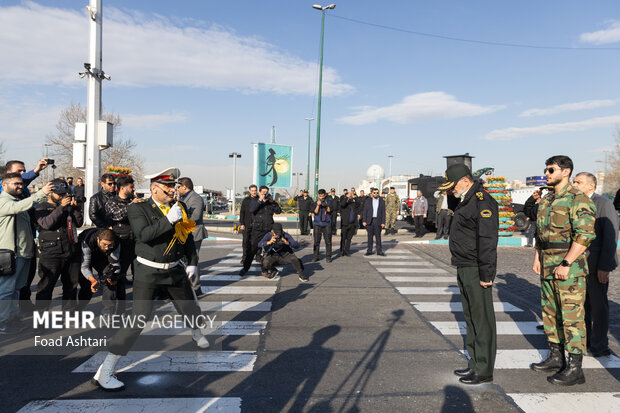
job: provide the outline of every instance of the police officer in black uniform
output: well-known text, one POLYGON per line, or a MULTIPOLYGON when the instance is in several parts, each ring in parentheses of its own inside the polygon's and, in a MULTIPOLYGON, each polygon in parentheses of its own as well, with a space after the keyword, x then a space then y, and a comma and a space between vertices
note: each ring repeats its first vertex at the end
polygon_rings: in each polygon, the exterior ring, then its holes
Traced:
POLYGON ((252 184, 249 188, 249 196, 242 201, 240 208, 240 231, 243 231, 242 248, 243 252, 241 261, 242 265, 245 261, 246 255, 251 253, 251 235, 253 220, 253 216, 250 210, 250 204, 251 200, 257 198, 258 194, 258 189, 256 185, 252 184))
POLYGON ((332 236, 337 236, 337 218, 340 214, 340 200, 336 193, 335 188, 331 188, 330 193, 327 197, 331 202, 332 209, 331 210, 331 220, 332 236))
POLYGON ((300 235, 309 235, 309 229, 308 227, 312 228, 311 213, 313 206, 313 201, 308 195, 308 190, 304 189, 303 191, 300 191, 300 195, 297 196, 293 199, 298 202, 298 217, 299 221, 300 235))
POLYGON ((80 257, 78 241, 77 228, 83 225, 83 216, 80 205, 71 196, 70 188, 64 180, 58 178, 53 180, 54 190, 49 194, 47 202, 43 202, 35 208, 35 217, 39 233, 39 265, 38 270, 40 278, 37 288, 35 307, 39 310, 44 310, 48 308, 56 282, 61 278, 63 289, 63 309, 75 305, 79 277, 80 257))
POLYGON ((460 197, 461 201, 455 209, 451 225, 449 243, 452 265, 457 266, 457 279, 460 291, 467 331, 466 338, 466 348, 470 357, 468 368, 453 371, 462 383, 473 385, 492 381, 496 350, 496 324, 493 303, 492 286, 496 273, 498 233, 499 226, 498 204, 484 189, 480 181, 473 178, 470 170, 465 164, 455 164, 448 167, 446 174, 447 182, 438 189, 443 190, 451 190, 456 197, 460 197))

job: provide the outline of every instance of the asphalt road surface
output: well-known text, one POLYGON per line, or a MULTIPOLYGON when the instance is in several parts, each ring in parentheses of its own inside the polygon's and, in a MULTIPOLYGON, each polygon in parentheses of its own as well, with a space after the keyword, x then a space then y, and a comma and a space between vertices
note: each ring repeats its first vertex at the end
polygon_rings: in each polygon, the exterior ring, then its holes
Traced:
MULTIPOLYGON (((546 339, 536 327, 540 320, 539 281, 531 271, 532 249, 501 246, 494 297, 498 327, 498 353, 493 383, 470 387, 460 384, 451 371, 465 367, 463 319, 454 267, 449 266, 449 253, 446 245, 422 245, 407 243, 412 237, 391 237, 383 244, 388 256, 365 256, 364 236, 355 237, 353 257, 341 257, 335 252, 332 264, 323 259, 313 264, 310 237, 302 237, 306 244, 300 252, 310 282, 302 284, 290 268, 284 268, 278 280, 265 280, 254 267, 245 278, 238 277, 241 244, 237 241, 205 241, 200 254, 202 287, 207 294, 198 299, 205 311, 214 309, 221 324, 217 334, 210 335, 211 348, 199 351, 185 331, 165 329, 156 334, 142 334, 135 347, 119 364, 117 377, 127 384, 124 392, 105 393, 88 382, 102 357, 102 348, 81 348, 64 355, 18 354, 33 344, 33 336, 51 334, 51 330, 28 330, 17 336, 0 336, 2 411, 41 412, 94 411, 117 412, 161 411, 166 412, 274 412, 285 411, 338 412, 386 411, 399 412, 491 412, 620 411, 620 359, 615 355, 600 359, 584 358, 586 384, 564 388, 547 383, 546 374, 530 371, 529 363, 540 360, 546 349, 546 339)), ((610 301, 611 311, 610 346, 615 354, 620 354, 620 289, 616 273, 611 276, 610 301)), ((88 307, 98 311, 101 302, 98 296, 88 307)))

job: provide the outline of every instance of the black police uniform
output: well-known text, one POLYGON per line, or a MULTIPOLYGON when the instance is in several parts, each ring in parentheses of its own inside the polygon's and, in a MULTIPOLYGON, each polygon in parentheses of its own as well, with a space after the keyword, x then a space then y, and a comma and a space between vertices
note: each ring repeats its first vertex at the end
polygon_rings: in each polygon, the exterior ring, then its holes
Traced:
POLYGON ((352 238, 356 231, 357 227, 357 205, 356 198, 343 195, 340 199, 341 235, 340 248, 340 252, 342 256, 350 256, 350 246, 352 238))
POLYGON ((493 372, 496 352, 496 324, 493 304, 492 287, 484 288, 480 285, 480 281, 489 282, 494 280, 496 273, 498 233, 499 226, 497 202, 485 191, 480 181, 476 180, 467 192, 459 205, 455 208, 450 230, 449 248, 452 256, 451 261, 457 268, 457 277, 467 329, 466 348, 470 357, 469 366, 478 376, 492 376, 493 372))
POLYGON ((310 218, 310 214, 312 210, 313 202, 312 198, 308 197, 304 198, 303 196, 297 196, 294 198, 298 203, 298 213, 300 233, 302 235, 308 235, 309 231, 308 227, 312 228, 312 223, 310 218))
POLYGON ((332 236, 338 235, 337 234, 337 220, 338 214, 340 211, 340 201, 338 196, 334 195, 334 196, 330 195, 326 196, 331 200, 331 220, 332 236))
POLYGON ((240 224, 244 226, 245 228, 243 232, 242 247, 243 253, 241 263, 244 263, 247 255, 251 253, 252 249, 251 244, 251 235, 253 219, 253 215, 250 211, 250 203, 253 197, 249 196, 242 201, 240 208, 240 224))
POLYGON ((251 248, 251 254, 246 254, 245 260, 243 264, 242 272, 245 273, 250 269, 254 257, 258 251, 258 244, 262 239, 266 233, 270 232, 274 222, 273 217, 274 214, 280 214, 282 211, 280 206, 271 198, 261 201, 257 198, 251 199, 249 208, 252 215, 251 248))

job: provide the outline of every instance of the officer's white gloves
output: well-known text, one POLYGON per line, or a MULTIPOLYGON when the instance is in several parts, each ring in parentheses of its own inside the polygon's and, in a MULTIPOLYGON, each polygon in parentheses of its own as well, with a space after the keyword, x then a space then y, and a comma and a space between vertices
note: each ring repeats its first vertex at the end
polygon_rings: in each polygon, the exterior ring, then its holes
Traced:
POLYGON ((182 210, 178 203, 175 203, 170 209, 166 217, 173 226, 176 222, 182 220, 182 210))
POLYGON ((197 266, 187 266, 186 269, 186 273, 189 279, 191 279, 197 271, 198 270, 197 266))

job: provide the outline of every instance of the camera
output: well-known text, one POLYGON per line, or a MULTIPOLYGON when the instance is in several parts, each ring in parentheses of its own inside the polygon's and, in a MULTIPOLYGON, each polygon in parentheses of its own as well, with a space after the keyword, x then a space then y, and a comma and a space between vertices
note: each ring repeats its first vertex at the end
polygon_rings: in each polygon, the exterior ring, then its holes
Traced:
POLYGON ((108 264, 105 268, 103 272, 103 276, 105 280, 109 279, 113 282, 117 282, 120 276, 119 271, 115 271, 114 267, 112 265, 108 264))
POLYGON ((55 160, 53 159, 49 159, 49 157, 46 161, 46 164, 49 165, 53 165, 55 164, 55 160))
POLYGON ((72 194, 69 196, 74 199, 77 203, 85 203, 87 199, 83 196, 76 196, 72 194))

